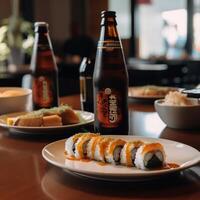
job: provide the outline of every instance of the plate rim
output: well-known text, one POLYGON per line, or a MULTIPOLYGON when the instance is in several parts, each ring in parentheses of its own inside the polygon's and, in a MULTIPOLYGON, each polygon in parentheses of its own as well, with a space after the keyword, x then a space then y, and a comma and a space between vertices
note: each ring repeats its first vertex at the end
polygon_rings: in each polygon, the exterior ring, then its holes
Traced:
MULTIPOLYGON (((94 172, 90 172, 83 170, 78 169, 70 168, 67 166, 63 166, 63 165, 58 163, 55 161, 50 160, 46 157, 45 152, 48 147, 52 145, 55 145, 55 143, 61 143, 65 141, 67 139, 58 140, 48 144, 42 149, 42 156, 47 162, 52 164, 53 165, 61 168, 65 170, 66 169, 72 172, 73 172, 85 175, 88 176, 86 175, 97 177, 101 176, 115 178, 119 177, 128 178, 134 177, 137 178, 144 178, 148 177, 164 175, 168 173, 178 172, 191 167, 199 163, 200 163, 200 151, 199 151, 195 148, 189 145, 179 142, 172 140, 165 139, 161 138, 156 138, 150 137, 140 136, 126 135, 128 136, 132 138, 132 137, 136 139, 156 140, 162 141, 170 143, 175 143, 186 146, 196 151, 199 155, 199 156, 192 160, 189 161, 193 161, 192 164, 187 165, 183 165, 177 168, 160 170, 146 171, 144 172, 146 173, 132 173, 134 174, 128 173, 121 174, 113 173, 108 173, 94 172)), ((119 137, 121 136, 119 135, 113 135, 119 137)), ((63 157, 64 155, 64 148, 63 150, 63 157)), ((108 135, 108 137, 110 136, 114 136, 112 135, 108 135)), ((97 162, 95 161, 90 161, 93 162, 97 162)), ((124 138, 124 135, 120 135, 123 136, 124 138)))

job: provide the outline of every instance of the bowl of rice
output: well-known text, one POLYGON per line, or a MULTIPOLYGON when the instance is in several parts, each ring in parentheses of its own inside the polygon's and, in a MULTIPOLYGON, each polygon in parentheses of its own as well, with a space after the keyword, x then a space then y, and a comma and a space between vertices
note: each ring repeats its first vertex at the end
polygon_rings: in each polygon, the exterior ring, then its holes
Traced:
POLYGON ((193 129, 200 128, 200 117, 199 119, 200 113, 200 104, 198 99, 194 98, 188 98, 187 95, 181 93, 181 92, 176 91, 174 92, 170 92, 166 95, 164 99, 156 100, 154 103, 154 107, 162 121, 169 127, 171 128, 182 129, 193 129))
POLYGON ((0 87, 0 114, 4 114, 16 112, 27 111, 31 109, 32 95, 32 90, 30 89, 18 87, 0 87))

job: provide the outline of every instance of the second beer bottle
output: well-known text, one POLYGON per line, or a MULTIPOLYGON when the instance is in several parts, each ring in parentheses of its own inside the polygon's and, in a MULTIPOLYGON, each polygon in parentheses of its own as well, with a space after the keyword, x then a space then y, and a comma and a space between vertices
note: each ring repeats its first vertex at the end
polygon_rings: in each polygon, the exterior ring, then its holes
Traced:
POLYGON ((53 51, 52 46, 49 35, 48 24, 44 22, 36 22, 35 25, 35 39, 34 46, 31 63, 32 75, 32 85, 33 105, 33 109, 36 110, 42 108, 49 108, 54 106, 58 106, 58 73, 53 51))
POLYGON ((128 112, 128 75, 123 52, 121 42, 119 38, 116 26, 117 25, 115 17, 116 17, 115 12, 111 11, 102 11, 101 16, 101 29, 96 58, 95 62, 95 66, 93 79, 94 91, 94 103, 95 119, 94 128, 96 132, 100 132, 102 134, 128 134, 129 127, 128 112))

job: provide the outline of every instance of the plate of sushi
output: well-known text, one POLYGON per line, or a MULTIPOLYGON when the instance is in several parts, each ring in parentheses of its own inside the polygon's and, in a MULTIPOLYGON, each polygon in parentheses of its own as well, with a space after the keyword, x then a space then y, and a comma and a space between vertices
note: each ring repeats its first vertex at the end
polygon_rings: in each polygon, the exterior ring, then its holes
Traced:
POLYGON ((70 106, 66 105, 60 105, 62 106, 46 109, 42 109, 35 111, 29 112, 25 112, 11 113, 3 115, 0 116, 0 126, 9 129, 10 131, 35 134, 39 133, 39 134, 43 133, 54 132, 71 129, 71 128, 75 128, 92 123, 93 123, 94 119, 94 114, 89 112, 78 110, 73 110, 70 106))
POLYGON ((135 181, 154 178, 171 173, 180 171, 190 167, 200 162, 200 152, 194 148, 185 144, 170 140, 143 137, 118 135, 108 135, 108 136, 91 133, 78 133, 66 139, 60 140, 49 144, 43 148, 42 153, 43 158, 48 162, 66 171, 83 177, 87 177, 101 180, 122 181, 135 181))

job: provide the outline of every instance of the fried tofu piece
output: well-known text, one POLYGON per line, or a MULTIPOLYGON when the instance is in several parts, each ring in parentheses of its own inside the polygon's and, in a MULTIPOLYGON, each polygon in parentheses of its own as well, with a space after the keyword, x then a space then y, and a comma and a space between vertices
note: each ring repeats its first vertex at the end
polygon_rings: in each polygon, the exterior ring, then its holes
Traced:
POLYGON ((29 116, 29 117, 27 116, 25 117, 19 117, 17 121, 16 121, 14 125, 21 126, 35 127, 39 127, 43 125, 43 120, 42 116, 31 116, 33 117, 29 116))
POLYGON ((76 113, 71 109, 67 109, 61 113, 60 116, 61 116, 63 125, 72 124, 79 123, 80 121, 80 120, 76 113))
POLYGON ((60 117, 57 115, 50 115, 48 116, 44 116, 43 119, 43 126, 62 126, 62 121, 61 117, 60 117))

